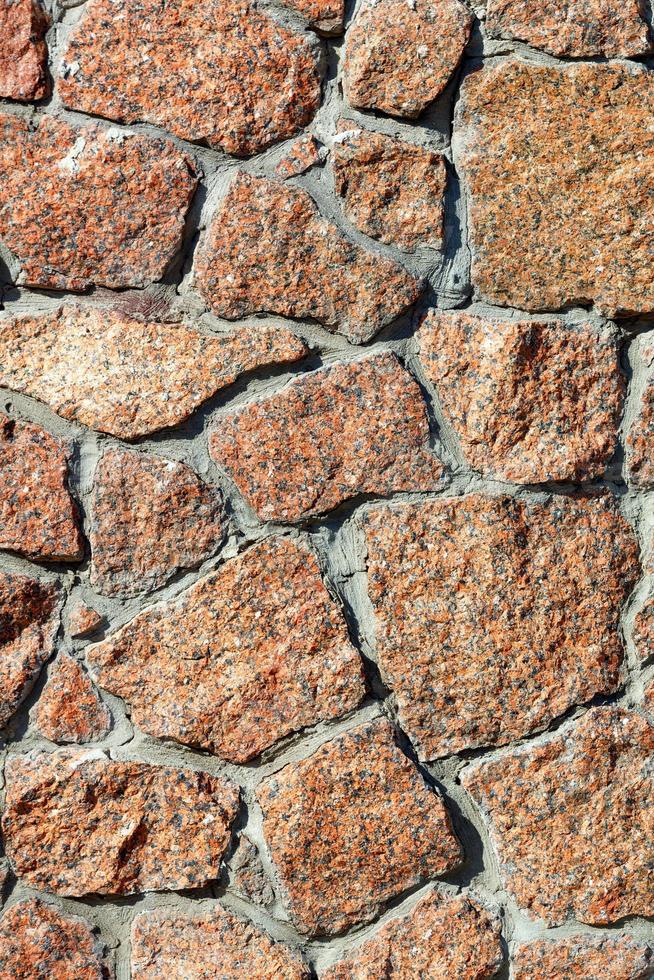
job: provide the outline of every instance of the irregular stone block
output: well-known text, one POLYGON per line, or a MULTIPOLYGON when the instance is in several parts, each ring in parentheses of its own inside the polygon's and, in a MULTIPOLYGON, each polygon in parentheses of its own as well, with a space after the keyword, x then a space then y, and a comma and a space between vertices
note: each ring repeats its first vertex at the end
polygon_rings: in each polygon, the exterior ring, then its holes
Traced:
POLYGON ((513 977, 517 980, 600 980, 647 980, 651 977, 654 958, 649 945, 627 936, 598 937, 579 934, 557 941, 534 941, 518 947, 513 958, 513 977))
POLYGON ((237 847, 230 861, 231 875, 231 886, 235 892, 250 901, 264 907, 271 905, 275 898, 273 887, 266 874, 257 848, 248 837, 242 834, 237 847))
POLYGON ((644 386, 628 431, 626 441, 626 451, 627 473, 629 482, 640 487, 648 488, 654 485, 654 372, 652 368, 654 364, 654 342, 648 337, 643 339, 640 349, 646 375, 644 386))
POLYGON ((282 0, 286 5, 303 15, 316 30, 328 35, 342 34, 344 26, 344 10, 345 4, 344 0, 282 0))
POLYGON ((49 673, 48 680, 33 712, 35 725, 40 734, 54 742, 84 743, 105 738, 111 727, 111 716, 108 708, 104 705, 89 678, 77 661, 65 654, 60 654, 49 673))
POLYGON ((327 152, 312 135, 307 134, 296 141, 274 170, 277 177, 284 179, 300 175, 322 161, 327 152))
POLYGON ((48 95, 50 87, 47 69, 48 52, 45 37, 51 21, 37 0, 5 0, 0 6, 0 35, 3 39, 0 55, 0 97, 23 101, 33 101, 41 99, 48 95))
POLYGON ((571 498, 556 496, 545 502, 473 494, 465 497, 370 509, 363 520, 368 546, 369 594, 376 613, 376 646, 382 677, 395 694, 401 724, 424 761, 467 749, 502 744, 545 727, 573 706, 618 687, 623 651, 619 629, 621 607, 639 576, 638 546, 633 532, 608 495, 571 498))
POLYGON ((645 604, 636 615, 634 620, 633 639, 637 653, 641 660, 647 660, 654 652, 654 598, 649 598, 645 604))
POLYGON ((93 633, 101 626, 104 621, 104 617, 94 609, 84 604, 78 604, 73 609, 68 618, 68 625, 70 636, 74 638, 81 638, 93 633))

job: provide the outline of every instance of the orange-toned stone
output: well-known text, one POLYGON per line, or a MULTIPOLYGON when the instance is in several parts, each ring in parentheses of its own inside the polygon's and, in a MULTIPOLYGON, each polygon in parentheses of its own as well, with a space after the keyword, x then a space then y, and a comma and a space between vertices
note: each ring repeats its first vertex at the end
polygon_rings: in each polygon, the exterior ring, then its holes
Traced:
POLYGON ((624 315, 654 310, 654 281, 651 276, 651 200, 654 193, 654 131, 650 126, 654 105, 654 79, 650 71, 635 65, 617 64, 540 65, 512 59, 485 68, 466 77, 455 115, 455 163, 468 191, 473 283, 480 295, 492 303, 530 310, 550 310, 594 303, 603 314, 624 315))
POLYGON ((11 115, 0 115, 0 237, 21 263, 18 283, 55 289, 82 290, 94 284, 115 288, 142 287, 161 278, 181 244, 185 218, 198 181, 193 161, 167 140, 123 133, 90 124, 79 128, 52 116, 41 116, 34 130, 27 120, 11 115))
POLYGON ((499 919, 477 902, 467 897, 452 897, 441 894, 434 890, 426 895, 406 917, 389 921, 372 938, 355 949, 321 975, 321 980, 378 980, 383 977, 397 977, 403 980, 418 980, 456 978, 464 980, 489 980, 496 975, 504 960, 500 939, 501 932, 499 919))
POLYGON ((66 107, 127 123, 151 122, 186 140, 201 141, 242 157, 258 152, 304 128, 320 104, 321 85, 320 50, 311 35, 286 28, 251 0, 208 0, 200 5, 192 0, 172 0, 163 6, 156 0, 140 0, 136 17, 128 0, 91 0, 67 43, 57 89, 66 107))
POLYGON ((305 726, 342 715, 359 704, 365 692, 360 658, 350 642, 343 617, 322 583, 317 561, 306 549, 285 538, 268 540, 229 562, 172 601, 145 611, 105 641, 87 648, 87 661, 99 684, 130 703, 134 722, 148 733, 206 749, 235 762, 245 762, 286 735, 305 726))
POLYGON ((557 941, 534 941, 519 947, 514 953, 512 977, 516 980, 647 980, 651 978, 654 961, 652 947, 627 935, 598 937, 579 934, 557 941))
POLYGON ((304 16, 315 29, 322 33, 330 35, 342 34, 344 26, 344 16, 345 0, 282 0, 286 5, 304 16))
POLYGON ((368 251, 346 239, 335 225, 321 216, 312 198, 303 190, 272 180, 240 172, 232 183, 201 244, 195 268, 196 285, 214 313, 232 320, 256 312, 278 313, 290 317, 312 319, 355 342, 367 341, 416 302, 422 284, 397 263, 368 251))
POLYGON ((397 700, 400 722, 424 761, 475 747, 502 744, 542 728, 571 707, 618 687, 623 652, 619 629, 620 608, 639 576, 637 539, 609 496, 551 497, 546 503, 476 494, 426 503, 375 507, 363 518, 368 548, 369 593, 376 613, 376 645, 382 675, 397 700))
POLYGON ((238 810, 239 791, 235 785, 205 772, 168 768, 137 762, 110 761, 102 752, 67 749, 49 753, 35 751, 11 757, 5 768, 7 787, 2 826, 7 855, 16 874, 28 885, 62 895, 121 894, 200 887, 219 877, 221 860, 230 840, 230 826, 238 810))
POLYGON ((25 576, 0 573, 0 727, 4 726, 31 690, 43 666, 52 654, 59 625, 62 602, 61 588, 56 584, 43 582, 25 576))
POLYGON ((66 452, 62 443, 37 425, 18 422, 0 414, 0 547, 15 551, 28 557, 41 560, 76 561, 83 556, 83 545, 78 523, 76 507, 67 487, 68 468, 66 452))
POLYGON ((111 728, 111 716, 108 708, 104 705, 89 678, 77 661, 65 654, 60 654, 49 673, 48 680, 34 711, 34 722, 39 733, 53 742, 83 743, 104 738, 111 728))
POLYGON ((54 906, 39 899, 31 898, 16 903, 6 910, 0 920, 0 976, 5 980, 84 980, 108 980, 113 974, 106 957, 106 948, 89 923, 80 917, 62 913, 54 906))
POLYGON ((319 163, 327 153, 310 133, 298 139, 276 167, 275 172, 278 177, 285 179, 300 175, 319 163))
POLYGON ((132 927, 131 948, 132 952, 131 973, 133 980, 172 980, 170 978, 238 980, 309 980, 311 974, 300 953, 284 943, 274 941, 269 935, 252 923, 235 915, 218 904, 191 918, 165 909, 157 909, 136 915, 132 927))
POLYGON ((419 329, 420 357, 429 378, 434 384, 446 418, 456 432, 466 461, 475 469, 497 480, 533 483, 557 480, 581 481, 600 477, 615 449, 624 393, 624 380, 620 370, 618 341, 613 333, 599 330, 587 323, 569 325, 558 321, 497 320, 460 313, 442 313, 432 310, 419 329))
POLYGON ((204 334, 180 324, 142 322, 117 310, 67 304, 51 313, 0 320, 0 384, 43 401, 60 416, 125 439, 134 439, 182 422, 207 399, 236 380, 241 375, 256 368, 299 360, 306 352, 306 346, 288 330, 269 327, 242 328, 220 336, 204 334))
POLYGON ((429 428, 424 401, 416 382, 389 352, 326 368, 300 377, 275 394, 220 417, 209 438, 209 451, 215 461, 225 468, 259 518, 291 521, 326 512, 348 499, 362 493, 388 494, 395 491, 430 490, 438 487, 444 468, 428 448, 429 428))
POLYGON ((444 873, 459 865, 462 850, 451 828, 449 816, 441 797, 425 785, 418 771, 395 744, 393 729, 387 720, 379 718, 331 740, 303 761, 291 763, 261 783, 256 795, 263 812, 263 832, 280 881, 281 895, 298 930, 308 933, 337 933, 356 923, 371 921, 386 901, 423 880, 444 873))
POLYGON ((647 26, 642 16, 642 5, 637 0, 549 0, 488 0, 486 27, 490 34, 508 38, 515 38, 554 55, 569 57, 631 57, 646 54, 651 48, 647 26))
POLYGON ((332 154, 336 192, 343 198, 345 214, 358 229, 371 237, 411 252, 420 247, 441 248, 443 236, 443 199, 447 177, 444 158, 433 151, 380 134, 357 129, 355 123, 346 120, 339 123, 340 134, 335 141, 332 154))
POLYGON ((647 375, 637 407, 626 438, 626 453, 628 477, 631 484, 648 488, 654 485, 654 373, 652 369, 654 362, 654 344, 650 340, 643 343, 641 353, 647 375))
POLYGON ((442 93, 458 66, 470 35, 473 18, 460 0, 363 0, 360 10, 348 30, 343 78, 345 94, 351 105, 358 108, 380 110, 396 116, 414 118, 442 93))
POLYGON ((638 714, 617 708, 593 708, 580 719, 539 743, 511 750, 500 758, 472 764, 462 771, 461 782, 477 801, 490 825, 491 840, 499 860, 499 870, 505 886, 522 911, 557 926, 569 916, 600 926, 630 915, 651 916, 654 908, 654 827, 652 758, 654 753, 654 727, 638 714))
POLYGON ((76 638, 81 638, 93 633, 101 626, 104 621, 104 617, 93 608, 82 603, 74 607, 69 616, 68 621, 68 626, 71 637, 76 638))
POLYGON ((1 0, 0 5, 0 35, 3 39, 0 55, 0 97, 24 101, 43 99, 50 91, 47 69, 48 54, 45 35, 51 21, 37 0, 1 0))

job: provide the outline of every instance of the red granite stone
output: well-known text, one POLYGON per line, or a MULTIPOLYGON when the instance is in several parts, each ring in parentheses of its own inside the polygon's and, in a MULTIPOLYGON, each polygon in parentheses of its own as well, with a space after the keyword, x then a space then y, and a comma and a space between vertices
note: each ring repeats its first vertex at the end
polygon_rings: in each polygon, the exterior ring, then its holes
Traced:
POLYGON ((583 935, 576 935, 556 941, 533 941, 518 947, 513 956, 513 980, 650 980, 654 967, 654 955, 651 947, 643 942, 625 935, 603 937, 583 935))
POLYGON ((68 617, 68 627, 70 635, 74 638, 81 638, 93 633, 101 626, 104 621, 104 617, 93 608, 82 603, 80 603, 74 606, 68 617))
POLYGON ((276 167, 275 174, 282 179, 286 179, 300 175, 322 161, 325 152, 313 135, 307 134, 296 141, 276 167))
POLYGON ((50 87, 47 66, 48 53, 45 36, 51 20, 38 0, 1 0, 0 5, 0 34, 2 41, 0 48, 0 97, 22 101, 33 101, 41 99, 49 94, 50 87))
POLYGON ((313 27, 322 33, 330 35, 342 34, 344 25, 345 0, 282 0, 286 5, 304 16, 313 27))
POLYGON ((111 728, 111 716, 108 708, 104 705, 89 678, 77 661, 65 654, 61 654, 50 669, 47 682, 33 712, 34 723, 39 733, 53 742, 82 743, 103 739, 111 728))

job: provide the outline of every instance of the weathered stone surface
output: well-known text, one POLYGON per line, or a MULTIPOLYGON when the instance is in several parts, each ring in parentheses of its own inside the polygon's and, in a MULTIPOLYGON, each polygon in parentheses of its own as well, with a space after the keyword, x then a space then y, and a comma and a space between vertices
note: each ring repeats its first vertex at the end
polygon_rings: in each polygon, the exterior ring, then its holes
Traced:
POLYGON ((242 374, 259 367, 299 360, 306 352, 306 346, 289 331, 277 328, 258 327, 244 328, 221 336, 202 334, 183 325, 139 321, 118 310, 65 305, 51 313, 0 320, 0 384, 43 401, 60 416, 125 439, 135 439, 183 421, 207 399, 236 380, 242 374))
POLYGON ((577 935, 557 941, 534 941, 517 948, 513 958, 513 977, 517 980, 648 980, 652 975, 653 962, 652 949, 646 944, 628 936, 594 937, 586 935, 577 935))
POLYGON ((59 626, 62 601, 60 587, 54 583, 47 583, 24 576, 0 573, 0 727, 4 726, 31 690, 43 666, 53 652, 55 638, 59 626))
POLYGON ((472 19, 465 6, 457 0, 364 0, 357 16, 348 29, 343 80, 345 93, 351 105, 358 108, 380 110, 396 116, 416 118, 427 105, 441 94, 457 68, 470 35, 472 19))
POLYGON ((361 662, 349 640, 343 617, 322 583, 316 560, 306 549, 283 537, 262 543, 229 562, 172 601, 144 612, 106 640, 87 649, 87 661, 99 685, 124 698, 132 707, 133 722, 150 734, 203 748, 237 763, 254 757, 282 737, 305 726, 339 716, 356 707, 365 693, 361 662))
POLYGON ((276 167, 275 174, 282 179, 286 179, 302 174, 324 159, 326 152, 312 135, 308 134, 298 139, 276 167))
POLYGON ((637 653, 642 660, 648 659, 654 652, 654 598, 650 598, 634 617, 633 640, 637 653))
POLYGON ((336 192, 343 198, 345 214, 358 229, 371 237, 411 252, 422 245, 440 249, 443 237, 443 199, 447 177, 444 158, 433 151, 380 134, 358 129, 355 123, 345 120, 339 124, 340 135, 335 142, 332 154, 336 192))
POLYGON ((0 857, 0 903, 2 900, 6 884, 8 880, 9 874, 9 867, 8 862, 4 859, 0 857))
POLYGON ((105 595, 128 597, 150 592, 162 585, 178 571, 197 566, 216 552, 223 541, 222 496, 218 488, 205 483, 186 465, 161 457, 120 450, 107 450, 96 467, 91 502, 91 522, 90 539, 92 556, 90 582, 97 591, 105 595))
POLYGON ((648 373, 639 401, 626 438, 626 450, 627 470, 629 481, 636 486, 649 487, 654 486, 654 374, 651 369, 654 364, 654 343, 650 340, 645 340, 641 347, 641 354, 645 369, 648 373))
POLYGON ((49 81, 47 71, 47 47, 44 37, 50 23, 48 16, 37 0, 4 0, 0 5, 0 35, 3 39, 0 55, 0 97, 24 101, 39 100, 49 93, 49 81))
POLYGON ((49 673, 48 680, 33 713, 35 725, 40 734, 54 742, 83 743, 104 738, 111 728, 111 716, 108 708, 104 705, 89 678, 77 661, 65 654, 60 654, 49 673))
POLYGON ((290 317, 315 319, 333 332, 341 333, 354 342, 366 341, 413 304, 421 291, 421 283, 396 263, 364 249, 344 238, 336 226, 321 216, 312 198, 304 190, 261 177, 238 173, 202 241, 195 268, 196 285, 214 313, 232 320, 256 312, 278 313, 290 317))
POLYGON ((5 768, 7 790, 2 825, 7 854, 17 875, 28 885, 62 895, 121 894, 200 887, 219 876, 221 859, 229 841, 231 824, 238 810, 239 790, 233 784, 204 772, 161 767, 137 762, 111 761, 99 751, 67 749, 49 753, 35 751, 11 757, 5 768))
POLYGON ((90 924, 80 917, 64 914, 51 904, 33 898, 17 902, 5 911, 0 921, 0 976, 5 980, 95 980, 109 980, 113 973, 109 966, 104 945, 94 933, 90 924))
POLYGON ((530 310, 546 310, 595 303, 600 312, 613 316, 644 312, 654 309, 654 282, 651 276, 651 199, 654 192, 654 132, 649 125, 654 109, 654 80, 649 71, 636 66, 591 64, 544 66, 511 59, 469 75, 463 85, 455 117, 455 162, 470 195, 469 220, 472 251, 472 281, 481 296, 492 303, 530 310))
POLYGON ((81 638, 93 633, 101 626, 104 621, 104 617, 93 608, 84 604, 80 603, 73 608, 68 619, 68 627, 71 638, 81 638))
POLYGON ((55 289, 82 290, 94 284, 116 288, 141 287, 161 278, 181 244, 185 218, 198 181, 193 161, 167 140, 123 133, 93 125, 74 127, 52 116, 41 116, 34 131, 27 120, 14 116, 0 115, 0 236, 21 263, 18 283, 55 289))
POLYGON ((632 57, 647 53, 651 48, 646 24, 641 14, 641 6, 638 0, 534 0, 489 0, 487 8, 486 27, 490 34, 508 38, 515 38, 556 56, 577 57, 605 56, 610 57, 632 57))
POLYGON ((654 828, 652 758, 654 751, 654 727, 637 714, 616 708, 593 708, 577 721, 539 744, 527 745, 504 754, 501 759, 478 762, 462 770, 462 783, 478 802, 491 827, 491 840, 499 859, 500 874, 509 893, 526 913, 558 926, 568 915, 592 924, 612 923, 628 915, 651 916, 654 905, 654 881, 651 870, 654 859, 654 828))
POLYGON ((31 558, 43 560, 77 561, 83 556, 83 544, 78 524, 76 507, 67 487, 68 470, 66 453, 62 443, 37 425, 18 422, 0 414, 0 547, 12 550, 31 558))
POLYGON ((256 795, 264 814, 263 832, 281 884, 281 895, 298 930, 309 933, 337 933, 351 925, 373 919, 384 902, 421 881, 453 869, 461 860, 461 850, 442 799, 426 786, 417 770, 395 744, 391 725, 384 719, 377 719, 329 741, 306 760, 290 764, 261 783, 256 795))
POLYGON ((231 871, 231 888, 246 899, 264 907, 273 903, 275 897, 273 887, 264 870, 258 849, 247 836, 241 835, 238 845, 230 861, 231 871))
POLYGON ((558 321, 498 320, 458 313, 442 313, 432 310, 419 328, 420 357, 430 380, 434 383, 445 416, 456 432, 466 461, 475 469, 497 480, 533 483, 557 480, 582 481, 601 476, 616 447, 624 390, 616 336, 585 323, 570 325, 558 321))
POLYGON ((220 417, 209 437, 209 452, 217 463, 226 469, 249 504, 261 519, 294 520, 322 513, 358 494, 433 489, 438 486, 444 469, 428 448, 429 426, 424 402, 417 384, 389 352, 326 368, 300 377, 275 394, 220 417))
POLYGON ((308 980, 311 975, 300 953, 284 943, 274 941, 269 935, 253 924, 217 905, 195 917, 186 917, 164 909, 148 911, 135 917, 132 928, 132 980, 156 980, 217 978, 227 980, 308 980))
POLYGON ((382 676, 397 698, 400 722, 423 760, 474 747, 501 744, 544 727, 571 707, 617 688, 623 652, 619 631, 621 606, 639 575, 637 539, 609 497, 553 497, 544 503, 475 494, 425 503, 373 508, 363 519, 368 545, 369 592, 377 616, 376 645, 382 676))
POLYGON ((67 107, 124 122, 151 122, 186 140, 201 141, 240 156, 258 153, 278 141, 292 136, 309 122, 320 103, 321 79, 319 48, 310 35, 286 28, 249 0, 208 0, 200 5, 191 0, 173 0, 162 7, 158 0, 139 0, 138 12, 127 0, 92 0, 68 41, 57 89, 67 107))
POLYGON ((344 10, 345 4, 344 0, 282 0, 286 5, 303 15, 313 27, 322 33, 330 35, 343 33, 344 23, 344 10))

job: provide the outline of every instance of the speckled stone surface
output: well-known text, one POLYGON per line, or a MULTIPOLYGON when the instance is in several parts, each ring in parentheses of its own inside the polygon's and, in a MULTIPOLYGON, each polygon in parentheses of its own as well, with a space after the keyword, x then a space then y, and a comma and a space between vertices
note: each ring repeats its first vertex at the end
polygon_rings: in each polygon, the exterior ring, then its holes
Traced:
POLYGON ((257 848, 248 837, 242 834, 237 847, 230 861, 230 883, 233 890, 247 900, 264 907, 270 906, 273 902, 275 897, 272 885, 266 874, 257 848))
POLYGON ((644 605, 637 613, 634 620, 633 633, 633 639, 637 654, 643 660, 647 659, 654 654, 654 598, 649 598, 644 605))
POLYGON ((219 877, 221 860, 230 838, 230 826, 237 813, 239 792, 235 785, 205 772, 169 768, 137 762, 112 761, 96 750, 66 749, 50 753, 35 751, 11 757, 5 767, 7 790, 2 825, 6 851, 15 872, 24 884, 61 895, 122 894, 200 887, 219 877))
POLYGON ((314 136, 308 134, 295 141, 275 169, 275 174, 282 179, 287 179, 304 173, 322 161, 327 151, 322 148, 314 136))
POLYGON ((172 0, 163 6, 155 0, 138 0, 138 8, 126 0, 90 0, 65 49, 57 91, 67 107, 127 123, 150 122, 183 139, 204 143, 242 157, 262 151, 272 144, 289 137, 308 123, 321 102, 320 50, 311 35, 287 28, 250 0, 208 0, 200 5, 190 0, 172 0))
POLYGON ((68 489, 68 460, 66 451, 62 443, 40 427, 29 423, 18 422, 0 413, 0 548, 12 550, 30 558, 48 561, 77 561, 83 556, 83 544, 78 525, 77 509, 68 489))
POLYGON ((0 727, 5 725, 31 690, 43 666, 53 652, 55 639, 59 626, 62 601, 61 587, 57 583, 44 582, 25 576, 0 572, 0 727))
POLYGON ((358 494, 437 489, 444 469, 429 447, 429 428, 425 404, 416 381, 402 367, 393 354, 383 353, 345 364, 338 364, 297 378, 276 394, 219 417, 209 437, 209 451, 214 460, 228 472, 247 502, 263 520, 293 521, 323 513, 358 494))
POLYGON ((124 134, 92 124, 77 127, 51 116, 41 116, 34 130, 25 119, 0 113, 0 169, 4 175, 0 185, 0 238, 21 262, 18 283, 42 288, 82 290, 94 284, 116 288, 141 287, 160 279, 181 245, 186 214, 198 182, 194 162, 166 139, 124 134))
POLYGON ((31 897, 18 902, 5 911, 0 921, 0 977, 4 980, 87 980, 109 980, 114 975, 107 958, 104 944, 94 933, 90 924, 81 917, 62 913, 56 906, 31 897))
POLYGON ((446 420, 453 427, 466 462, 484 475, 498 480, 532 483, 560 480, 576 482, 600 477, 616 448, 625 384, 620 370, 618 341, 615 335, 586 323, 568 325, 561 321, 498 320, 459 313, 441 313, 432 309, 424 319, 418 333, 421 360, 428 378, 433 382, 446 420))
POLYGON ((473 285, 488 302, 531 310, 547 310, 594 303, 600 312, 613 316, 654 310, 654 281, 651 276, 651 199, 654 192, 654 131, 650 126, 654 105, 654 76, 640 66, 591 64, 545 66, 515 60, 502 61, 466 77, 455 115, 454 147, 457 170, 468 190, 473 285))
POLYGON ((82 603, 74 605, 68 617, 68 631, 71 637, 76 638, 81 638, 93 633, 103 624, 104 618, 101 614, 91 607, 82 603))
POLYGON ((108 708, 104 705, 89 678, 78 662, 66 654, 60 654, 50 669, 47 682, 32 714, 35 727, 42 736, 54 742, 79 743, 100 740, 107 735, 111 727, 111 716, 108 708))
POLYGON ((459 0, 364 0, 347 33, 343 80, 345 96, 353 107, 382 111, 396 116, 414 118, 442 93, 457 68, 470 35, 472 18, 467 9, 459 0))
POLYGON ((342 119, 339 125, 339 136, 333 145, 332 156, 336 193, 342 197, 345 215, 361 231, 371 237, 410 252, 419 247, 441 248, 443 234, 443 199, 447 177, 444 160, 441 155, 425 148, 376 133, 358 129, 355 123, 342 119))
POLYGON ((322 216, 308 192, 281 182, 240 172, 236 176, 202 240, 195 265, 195 284, 214 313, 231 320, 256 312, 276 313, 295 318, 313 319, 356 343, 369 340, 385 325, 407 310, 420 294, 422 284, 397 263, 361 247, 346 239, 334 224, 322 216))
POLYGON ((486 28, 491 35, 518 39, 553 55, 568 57, 631 57, 646 54, 651 48, 647 26, 641 13, 642 5, 636 0, 489 0, 486 18, 486 28))
POLYGON ((285 5, 303 15, 314 28, 323 34, 334 35, 343 33, 344 22, 345 0, 283 0, 285 5))
POLYGON ((185 916, 163 909, 152 910, 137 915, 133 922, 131 943, 132 951, 131 974, 132 980, 211 980, 308 980, 311 975, 300 953, 284 943, 276 942, 260 928, 220 906, 216 905, 199 915, 185 916))
POLYGON ((379 980, 383 978, 397 978, 403 980, 488 980, 495 976, 504 959, 500 939, 500 923, 498 918, 472 898, 447 896, 434 890, 421 899, 408 915, 388 922, 369 940, 354 949, 332 967, 321 974, 321 980, 379 980))
POLYGON ((32 101, 44 98, 50 89, 47 67, 48 51, 44 36, 51 21, 38 0, 3 0, 0 4, 0 34, 3 40, 0 52, 0 97, 23 101, 32 101))
POLYGON ((618 921, 629 914, 651 916, 654 908, 654 826, 652 760, 654 749, 654 727, 638 714, 617 708, 593 708, 580 719, 539 744, 513 749, 499 759, 473 763, 461 773, 462 784, 478 802, 490 825, 491 842, 499 859, 500 876, 510 895, 527 915, 557 926, 570 916, 587 923, 600 925, 618 921))
POLYGON ((376 647, 382 675, 397 699, 400 722, 422 759, 434 759, 460 750, 503 743, 541 729, 572 706, 617 688, 623 652, 619 629, 620 608, 639 576, 638 546, 634 534, 609 497, 552 497, 548 503, 475 494, 425 503, 374 507, 362 518, 368 546, 369 593, 376 613, 376 647))
POLYGON ((518 947, 513 956, 513 977, 517 980, 650 980, 653 974, 654 958, 651 948, 645 943, 629 936, 594 937, 587 935, 577 935, 556 941, 534 941, 518 947))
POLYGON ((90 510, 91 514, 90 533, 91 555, 90 583, 97 592, 105 595, 127 597, 148 593, 161 586, 179 571, 197 566, 217 552, 223 540, 223 501, 219 488, 204 483, 187 465, 161 457, 111 448, 104 453, 95 470, 90 510))
POLYGON ((641 355, 648 374, 626 437, 626 451, 627 473, 629 482, 637 486, 648 488, 654 486, 654 373, 652 369, 654 362, 654 343, 648 342, 641 347, 641 355))
POLYGON ((241 375, 255 368, 298 361, 306 352, 306 346, 288 330, 272 327, 245 327, 220 336, 204 334, 183 325, 140 321, 118 310, 68 304, 49 314, 0 319, 0 384, 43 401, 60 416, 124 439, 134 439, 182 422, 207 399, 236 380, 241 375))
POLYGON ((360 658, 349 640, 343 616, 323 585, 317 562, 307 549, 283 537, 262 543, 230 561, 170 602, 145 611, 112 636, 87 649, 87 661, 99 684, 130 703, 134 722, 150 734, 206 749, 234 762, 245 762, 289 733, 323 720, 339 717, 357 706, 365 693, 360 658))
POLYGON ((281 896, 299 932, 337 934, 352 925, 372 920, 386 901, 424 880, 448 872, 459 864, 463 855, 441 796, 427 787, 417 769, 395 744, 393 729, 386 719, 375 719, 329 741, 304 760, 291 763, 261 783, 256 794, 264 816, 263 833, 281 885, 281 896))

